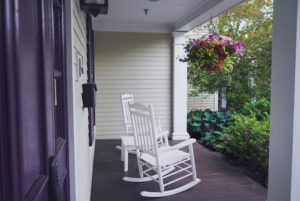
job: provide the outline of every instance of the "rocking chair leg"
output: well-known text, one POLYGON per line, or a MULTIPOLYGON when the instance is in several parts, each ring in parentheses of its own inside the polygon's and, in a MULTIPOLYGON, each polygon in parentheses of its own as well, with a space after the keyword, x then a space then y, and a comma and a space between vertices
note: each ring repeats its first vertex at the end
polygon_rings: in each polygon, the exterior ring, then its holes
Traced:
POLYGON ((158 167, 158 175, 159 181, 160 191, 163 192, 164 192, 164 186, 163 179, 161 171, 161 167, 158 167))
POLYGON ((121 161, 124 161, 125 148, 122 142, 121 151, 121 161))
POLYGON ((193 150, 193 146, 191 143, 189 146, 189 152, 191 156, 191 164, 192 168, 193 180, 195 181, 197 178, 196 170, 195 163, 194 154, 193 150))
POLYGON ((124 147, 124 172, 127 172, 128 170, 128 152, 124 147))

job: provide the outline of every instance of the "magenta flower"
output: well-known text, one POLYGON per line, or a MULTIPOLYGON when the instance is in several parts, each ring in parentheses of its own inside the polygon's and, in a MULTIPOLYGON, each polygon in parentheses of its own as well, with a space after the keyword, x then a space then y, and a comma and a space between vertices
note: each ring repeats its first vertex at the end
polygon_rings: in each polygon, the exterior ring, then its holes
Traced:
POLYGON ((218 37, 218 33, 214 33, 215 36, 218 37))
POLYGON ((198 45, 197 44, 197 40, 193 39, 194 46, 198 45))
POLYGON ((234 47, 232 50, 233 55, 235 52, 236 54, 236 49, 234 47))
POLYGON ((201 40, 200 44, 203 48, 204 46, 206 44, 202 41, 201 40))
POLYGON ((209 40, 212 40, 213 37, 214 36, 210 35, 208 36, 209 40))
POLYGON ((243 48, 245 47, 243 42, 242 41, 240 42, 243 48))

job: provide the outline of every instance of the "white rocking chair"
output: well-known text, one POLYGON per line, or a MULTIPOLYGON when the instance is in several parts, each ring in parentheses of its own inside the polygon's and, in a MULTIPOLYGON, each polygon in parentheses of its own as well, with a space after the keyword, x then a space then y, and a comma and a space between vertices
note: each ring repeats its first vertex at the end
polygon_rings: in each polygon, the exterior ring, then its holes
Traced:
POLYGON ((144 182, 153 180, 159 184, 160 192, 154 192, 142 191, 140 195, 147 197, 161 197, 176 194, 184 191, 194 186, 200 182, 196 175, 196 171, 192 144, 195 142, 195 139, 189 139, 173 146, 160 146, 157 142, 157 136, 154 121, 153 109, 151 105, 147 107, 138 103, 130 104, 129 107, 134 133, 135 146, 140 178, 124 177, 123 180, 130 182, 144 182), (171 190, 165 190, 165 187, 190 176, 192 177, 192 181, 184 185, 171 190), (180 151, 179 149, 189 146, 189 152, 180 151), (168 180, 175 177, 178 173, 182 173, 178 177, 166 183, 165 181, 168 177, 168 180))
MULTIPOLYGON (((122 106, 124 123, 125 129, 125 133, 126 135, 121 137, 121 141, 122 145, 120 146, 116 146, 117 149, 121 150, 121 160, 124 161, 124 172, 128 172, 128 154, 136 154, 136 148, 134 144, 133 130, 130 115, 129 108, 129 104, 133 104, 134 102, 133 94, 129 93, 125 94, 121 94, 121 102, 122 106)), ((160 118, 156 118, 156 127, 157 135, 159 136, 158 140, 160 145, 168 145, 168 139, 169 131, 162 131, 161 128, 160 122, 160 118)))

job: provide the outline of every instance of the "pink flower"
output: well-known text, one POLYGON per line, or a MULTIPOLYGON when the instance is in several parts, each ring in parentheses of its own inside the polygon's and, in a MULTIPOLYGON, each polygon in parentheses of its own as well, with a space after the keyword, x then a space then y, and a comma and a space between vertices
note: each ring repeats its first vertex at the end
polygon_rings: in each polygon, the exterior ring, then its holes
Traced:
POLYGON ((243 42, 242 41, 240 42, 243 48, 245 47, 243 42))
POLYGON ((215 36, 218 37, 218 33, 214 33, 215 36))
POLYGON ((201 41, 200 44, 202 47, 205 45, 204 41, 201 41))
POLYGON ((194 38, 193 40, 193 43, 196 47, 197 43, 197 42, 194 38))
POLYGON ((209 40, 210 40, 214 37, 211 35, 208 36, 209 40))
POLYGON ((234 47, 232 50, 233 55, 235 52, 236 54, 236 49, 234 47))

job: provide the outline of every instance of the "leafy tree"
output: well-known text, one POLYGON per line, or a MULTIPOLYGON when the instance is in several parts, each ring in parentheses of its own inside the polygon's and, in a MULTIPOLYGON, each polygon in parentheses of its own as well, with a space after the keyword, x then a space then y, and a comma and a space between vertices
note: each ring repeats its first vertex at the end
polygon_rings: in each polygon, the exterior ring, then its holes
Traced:
POLYGON ((234 64, 234 68, 232 72, 222 71, 207 72, 202 70, 189 68, 188 73, 188 80, 195 90, 193 91, 194 95, 205 92, 213 93, 218 91, 220 94, 224 94, 227 100, 227 109, 240 110, 247 101, 252 100, 264 98, 270 100, 271 77, 272 39, 273 5, 272 0, 248 0, 198 28, 191 33, 191 37, 201 37, 201 35, 214 32, 219 32, 219 34, 228 37, 235 41, 244 41, 246 51, 238 64, 234 64))

